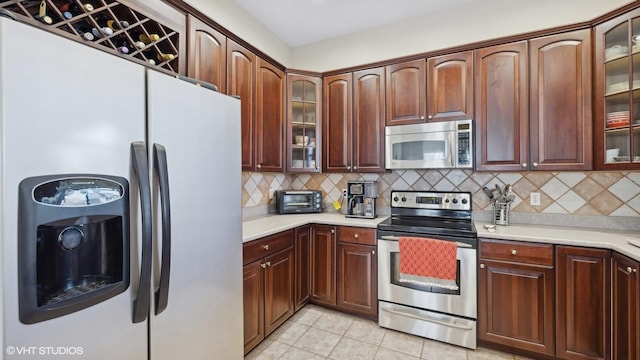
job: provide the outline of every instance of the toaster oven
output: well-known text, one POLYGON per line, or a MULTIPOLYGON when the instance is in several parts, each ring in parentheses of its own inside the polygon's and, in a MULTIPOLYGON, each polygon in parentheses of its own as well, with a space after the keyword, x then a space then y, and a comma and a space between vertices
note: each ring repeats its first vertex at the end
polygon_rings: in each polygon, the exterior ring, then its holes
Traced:
POLYGON ((279 190, 275 192, 276 204, 276 210, 278 214, 319 213, 322 211, 322 192, 319 190, 279 190))

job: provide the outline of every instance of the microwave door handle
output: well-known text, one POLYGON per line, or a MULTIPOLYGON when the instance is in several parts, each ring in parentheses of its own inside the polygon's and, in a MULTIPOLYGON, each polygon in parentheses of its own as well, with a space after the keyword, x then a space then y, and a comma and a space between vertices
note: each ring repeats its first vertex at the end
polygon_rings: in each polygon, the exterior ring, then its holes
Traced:
POLYGON ((457 150, 456 152, 457 144, 457 133, 454 131, 450 133, 450 145, 449 150, 451 155, 450 158, 450 164, 452 168, 456 167, 457 165, 457 150))

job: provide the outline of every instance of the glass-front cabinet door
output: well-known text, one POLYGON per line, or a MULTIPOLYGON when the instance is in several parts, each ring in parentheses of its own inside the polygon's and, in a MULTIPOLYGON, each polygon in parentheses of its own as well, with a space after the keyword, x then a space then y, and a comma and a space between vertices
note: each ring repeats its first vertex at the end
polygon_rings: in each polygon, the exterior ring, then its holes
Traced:
POLYGON ((601 169, 640 169, 640 10, 635 10, 624 15, 604 23, 596 27, 596 77, 595 132, 594 147, 596 168, 601 169))
POLYGON ((301 75, 288 74, 287 78, 288 100, 288 137, 287 172, 320 172, 320 162, 321 136, 320 118, 321 110, 321 82, 320 77, 301 75))

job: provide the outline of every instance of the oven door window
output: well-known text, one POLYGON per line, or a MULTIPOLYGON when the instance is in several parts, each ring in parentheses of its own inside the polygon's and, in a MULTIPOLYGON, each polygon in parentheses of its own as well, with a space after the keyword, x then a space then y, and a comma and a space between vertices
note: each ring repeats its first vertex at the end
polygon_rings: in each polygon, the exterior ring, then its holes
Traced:
POLYGON ((306 194, 287 194, 283 196, 283 204, 285 209, 293 210, 300 209, 312 209, 312 195, 306 194))
POLYGON ((434 293, 454 295, 460 295, 461 282, 460 279, 460 262, 459 258, 456 262, 456 283, 458 286, 458 290, 452 290, 443 288, 435 287, 430 287, 417 284, 402 282, 399 281, 400 277, 400 256, 399 252, 390 252, 390 275, 391 283, 395 285, 416 290, 418 291, 434 293))

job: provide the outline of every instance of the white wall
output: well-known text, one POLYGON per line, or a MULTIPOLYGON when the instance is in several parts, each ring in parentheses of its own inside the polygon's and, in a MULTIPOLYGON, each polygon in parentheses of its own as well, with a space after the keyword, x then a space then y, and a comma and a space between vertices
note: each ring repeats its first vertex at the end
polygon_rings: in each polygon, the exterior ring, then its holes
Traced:
POLYGON ((292 49, 292 62, 296 68, 318 71, 327 71, 436 50, 469 43, 592 20, 633 1, 623 0, 498 0, 494 1, 476 1, 469 5, 460 7, 457 11, 447 11, 368 31, 361 32, 292 49))
POLYGON ((475 1, 454 10, 450 10, 371 30, 356 33, 300 47, 290 48, 231 0, 185 0, 185 1, 260 50, 289 68, 322 72, 441 49, 459 45, 591 20, 633 1, 627 0, 487 0, 475 1))
POLYGON ((185 0, 185 2, 197 9, 248 43, 287 67, 291 67, 291 49, 283 42, 279 39, 269 30, 238 6, 232 0, 185 0))

